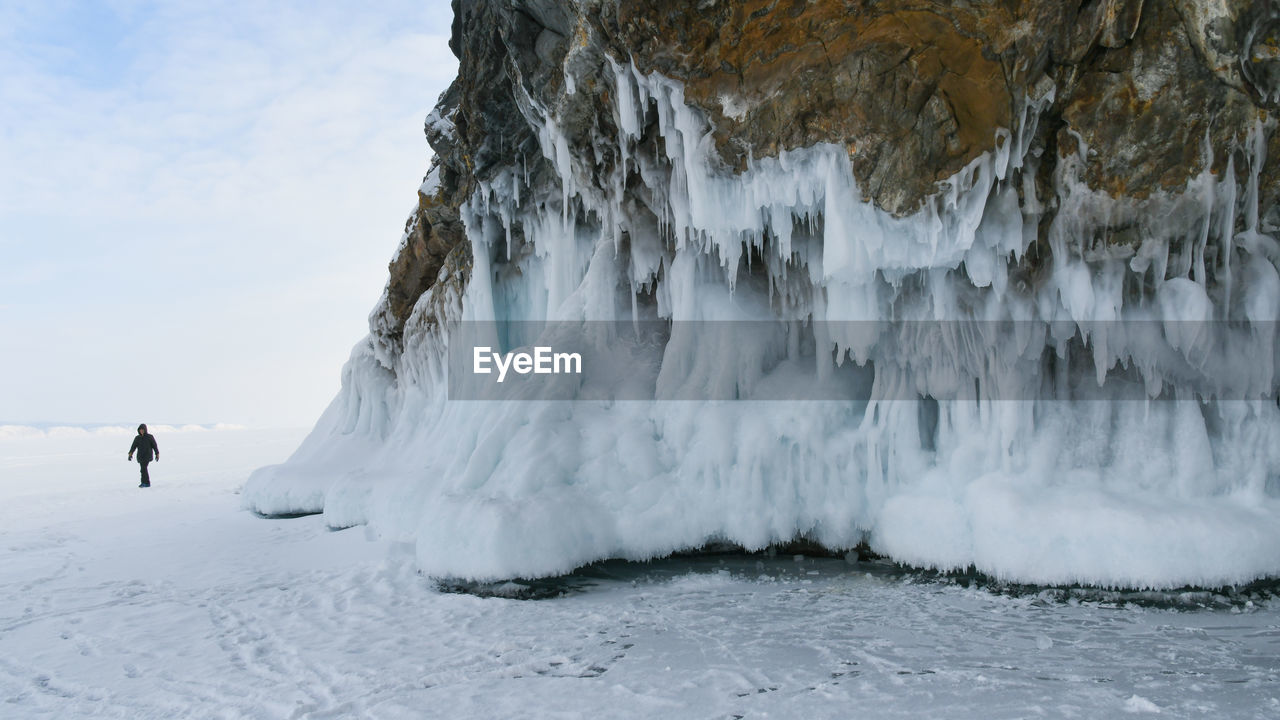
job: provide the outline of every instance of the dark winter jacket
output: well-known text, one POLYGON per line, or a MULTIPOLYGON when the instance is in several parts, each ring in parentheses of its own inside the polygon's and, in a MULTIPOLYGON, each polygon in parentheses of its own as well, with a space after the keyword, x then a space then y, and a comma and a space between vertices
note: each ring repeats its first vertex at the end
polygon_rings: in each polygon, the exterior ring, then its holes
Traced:
POLYGON ((153 459, 153 455, 158 458, 158 446, 153 435, 149 433, 137 435, 134 439, 129 454, 136 454, 137 461, 141 463, 150 463, 153 459))

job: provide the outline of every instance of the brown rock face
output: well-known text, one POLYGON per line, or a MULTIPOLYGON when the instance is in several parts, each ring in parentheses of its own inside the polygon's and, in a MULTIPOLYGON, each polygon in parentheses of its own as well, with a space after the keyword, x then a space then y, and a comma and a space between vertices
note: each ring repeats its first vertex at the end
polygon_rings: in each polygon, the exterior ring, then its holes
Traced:
POLYGON ((388 266, 392 280, 388 289, 388 308, 399 324, 403 324, 417 300, 435 281, 449 254, 455 247, 465 247, 464 230, 458 216, 457 208, 446 203, 437 194, 429 197, 419 192, 419 208, 410 218, 406 227, 406 237, 402 249, 388 266))
POLYGON ((944 179, 993 146, 997 129, 1011 129, 1028 96, 1045 77, 1053 80, 1057 101, 1050 113, 1059 146, 1068 150, 1072 136, 1085 140, 1098 162, 1089 164, 1089 183, 1113 193, 1145 197, 1157 189, 1175 189, 1200 170, 1206 145, 1218 148, 1216 169, 1224 168, 1227 149, 1249 130, 1275 79, 1270 58, 1280 24, 1276 3, 1214 2, 1145 3, 1141 0, 1098 0, 1082 3, 1024 2, 883 2, 815 0, 686 3, 675 1, 619 4, 616 15, 616 40, 644 71, 654 70, 686 82, 686 96, 713 118, 717 143, 730 166, 740 169, 748 155, 759 157, 824 141, 845 144, 864 193, 895 215, 910 212, 944 179))
MULTIPOLYGON (((591 158, 599 188, 619 163, 615 138, 611 61, 682 81, 686 100, 706 114, 725 172, 741 171, 751 160, 822 142, 846 147, 863 197, 897 216, 913 212, 949 177, 997 144, 997 133, 1030 130, 1032 182, 1017 184, 1019 201, 1054 209, 1065 157, 1081 158, 1081 178, 1092 188, 1135 203, 1160 192, 1176 192, 1207 165, 1217 174, 1232 166, 1242 180, 1255 157, 1242 144, 1257 127, 1266 131, 1267 160, 1260 173, 1260 208, 1275 223, 1280 189, 1274 114, 1280 105, 1280 0, 1084 0, 969 0, 961 3, 923 0, 456 0, 452 47, 461 62, 459 77, 441 100, 428 130, 441 184, 411 218, 406 245, 391 268, 386 328, 397 333, 418 297, 435 282, 450 252, 465 247, 458 209, 478 185, 505 167, 521 166, 532 187, 559 185, 539 145, 532 116, 545 111, 555 116, 575 158, 591 158), (1027 107, 1051 93, 1052 101, 1029 118, 1027 107)), ((651 130, 642 142, 662 142, 651 130)))
POLYGON ((978 155, 994 147, 996 130, 1010 128, 1021 91, 1009 81, 989 32, 1008 24, 1008 14, 994 5, 984 27, 971 8, 958 12, 949 4, 871 4, 830 0, 781 2, 756 0, 749 2, 668 2, 619 4, 616 19, 616 40, 645 72, 656 71, 685 82, 686 97, 713 117, 717 144, 729 165, 740 170, 749 156, 762 157, 820 142, 845 144, 864 190, 886 209, 898 213, 914 210, 938 181, 953 174, 978 155))
POLYGON ((1212 157, 1214 171, 1224 170, 1231 147, 1242 141, 1260 115, 1249 96, 1225 83, 1202 61, 1172 4, 1154 3, 1145 9, 1145 20, 1131 43, 1099 53, 1091 64, 1077 72, 1070 94, 1062 101, 1062 123, 1056 141, 1063 153, 1078 150, 1077 137, 1087 145, 1089 157, 1084 177, 1090 186, 1107 190, 1110 194, 1143 198, 1158 190, 1176 191, 1212 157))

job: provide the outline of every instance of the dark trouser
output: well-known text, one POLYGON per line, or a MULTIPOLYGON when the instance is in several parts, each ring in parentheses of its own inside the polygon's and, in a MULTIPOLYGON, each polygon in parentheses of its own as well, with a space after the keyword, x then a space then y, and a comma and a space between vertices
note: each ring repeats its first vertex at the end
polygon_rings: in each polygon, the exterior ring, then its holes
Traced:
POLYGON ((141 486, 150 486, 150 480, 148 470, 149 461, 139 460, 140 468, 141 486))

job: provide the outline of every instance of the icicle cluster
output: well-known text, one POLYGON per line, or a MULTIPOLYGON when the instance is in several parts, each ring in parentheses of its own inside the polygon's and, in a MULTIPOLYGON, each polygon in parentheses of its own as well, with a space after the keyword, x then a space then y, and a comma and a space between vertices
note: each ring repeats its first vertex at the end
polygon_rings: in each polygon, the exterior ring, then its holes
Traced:
POLYGON ((1264 159, 1264 127, 1258 126, 1221 176, 1204 171, 1182 191, 1137 202, 1091 191, 1067 162, 1056 187, 1057 208, 1043 243, 1030 138, 1051 94, 1028 101, 1020 121, 909 217, 894 218, 861 197, 845 148, 820 145, 755 160, 740 174, 718 167, 706 119, 687 105, 679 83, 614 63, 614 136, 597 138, 595 154, 572 153, 555 115, 526 96, 519 103, 560 183, 531 187, 525 158, 480 186, 462 211, 475 261, 465 293, 441 282, 418 301, 397 354, 371 339, 357 347, 344 373, 343 391, 290 462, 258 471, 245 488, 245 505, 264 513, 323 511, 332 526, 368 523, 379 532, 417 542, 420 566, 429 574, 485 579, 556 574, 605 557, 648 558, 724 540, 753 549, 803 536, 837 549, 864 542, 900 561, 945 569, 966 567, 1023 582, 1162 587, 1235 583, 1280 572, 1280 408, 1276 404, 1280 250, 1259 226, 1257 175, 1264 159), (615 403, 585 390, 579 401, 465 402, 447 399, 447 327, 458 322, 585 323, 626 318, 673 321, 671 335, 660 347, 615 345, 618 361, 654 367, 649 403, 615 403), (861 399, 799 401, 850 370, 867 382, 861 399), (744 399, 732 402, 670 402, 691 386, 720 384, 744 399), (721 342, 705 329, 737 321, 768 322, 753 338, 721 342), (1236 156, 1247 164, 1248 184, 1236 185, 1236 156), (602 148, 617 158, 600 183, 602 148))

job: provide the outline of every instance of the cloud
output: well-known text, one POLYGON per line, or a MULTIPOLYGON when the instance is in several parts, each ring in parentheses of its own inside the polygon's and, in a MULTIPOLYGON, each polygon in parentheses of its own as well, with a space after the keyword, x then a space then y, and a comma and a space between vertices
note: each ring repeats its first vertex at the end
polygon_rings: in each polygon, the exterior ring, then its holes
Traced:
POLYGON ((0 321, 5 327, 0 385, 7 416, 27 422, 55 417, 84 423, 144 414, 168 422, 304 423, 315 417, 336 389, 342 360, 361 333, 431 153, 420 131, 423 118, 457 71, 446 43, 451 19, 447 1, 391 0, 372 9, 343 2, 113 2, 88 10, 80 3, 14 3, 0 9, 0 250, 0 321))

